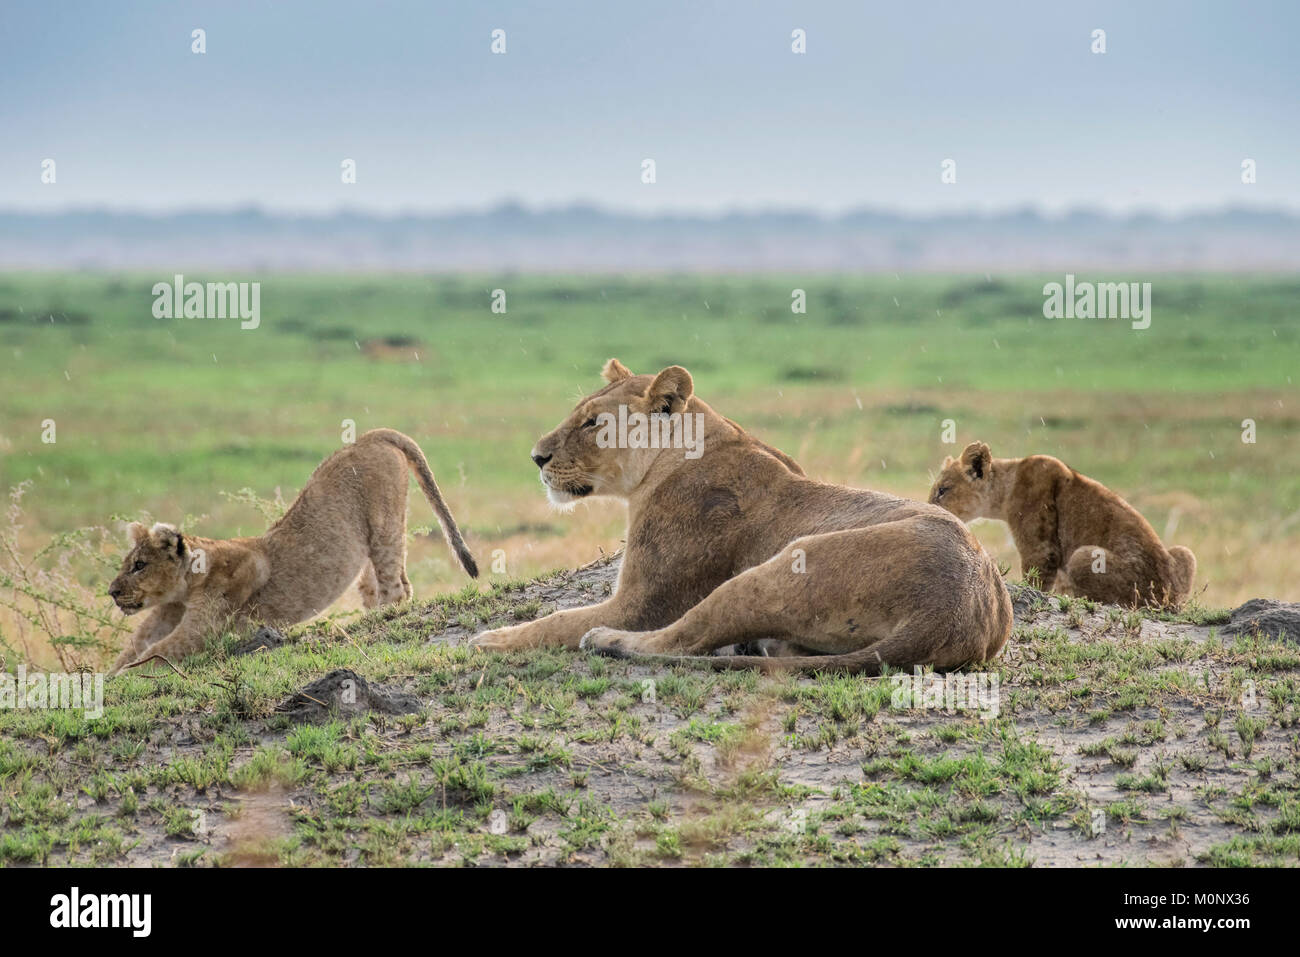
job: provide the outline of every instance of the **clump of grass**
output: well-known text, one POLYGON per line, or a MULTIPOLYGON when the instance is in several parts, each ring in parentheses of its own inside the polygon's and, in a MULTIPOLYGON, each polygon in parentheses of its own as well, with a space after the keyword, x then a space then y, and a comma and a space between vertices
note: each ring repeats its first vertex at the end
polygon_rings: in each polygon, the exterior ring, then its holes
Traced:
POLYGON ((1240 714, 1235 720, 1235 729, 1238 733, 1241 743, 1243 757, 1248 759, 1251 755, 1256 739, 1263 735, 1267 724, 1264 720, 1240 714))
POLYGON ((233 493, 223 491, 218 493, 230 503, 247 505, 253 508, 266 519, 269 524, 281 518, 289 506, 282 497, 280 489, 277 485, 275 492, 275 496, 272 500, 259 497, 253 489, 245 487, 233 493))
POLYGON ((10 629, 0 629, 0 669, 16 662, 39 667, 57 664, 65 672, 97 670, 119 646, 128 629, 123 619, 114 615, 104 596, 106 583, 117 569, 109 547, 112 533, 102 526, 83 527, 59 533, 30 555, 23 554, 18 535, 24 525, 23 498, 32 486, 30 479, 12 487, 0 534, 0 613, 9 620, 10 629))

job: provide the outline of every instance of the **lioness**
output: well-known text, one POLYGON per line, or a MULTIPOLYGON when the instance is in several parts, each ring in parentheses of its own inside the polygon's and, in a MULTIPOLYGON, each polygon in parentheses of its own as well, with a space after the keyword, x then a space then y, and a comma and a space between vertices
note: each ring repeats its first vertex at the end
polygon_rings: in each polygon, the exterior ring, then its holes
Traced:
POLYGON ((285 514, 261 536, 222 540, 186 536, 170 524, 130 525, 131 547, 108 593, 125 614, 153 608, 118 656, 110 675, 158 656, 172 660, 200 651, 210 629, 233 616, 237 623, 257 621, 278 627, 306 620, 328 607, 355 579, 367 609, 407 599, 413 593, 405 571, 408 465, 436 513, 447 541, 466 573, 477 578, 477 566, 439 490, 422 451, 412 439, 392 429, 370 430, 320 464, 285 514))
POLYGON ((889 495, 812 481, 785 455, 754 438, 694 395, 692 376, 676 365, 653 375, 634 375, 615 358, 601 372, 608 385, 581 401, 559 427, 541 439, 531 453, 551 502, 562 507, 599 494, 624 499, 630 508, 626 550, 615 595, 601 604, 558 612, 536 621, 486 632, 471 640, 480 649, 502 650, 546 645, 590 648, 610 653, 701 655, 723 646, 776 637, 818 654, 804 657, 719 656, 703 659, 718 667, 879 673, 881 666, 950 668, 992 658, 1001 650, 1013 629, 1010 599, 995 564, 961 522, 942 509, 889 495), (635 415, 689 416, 700 449, 664 447, 663 432, 653 448, 609 446, 646 444, 611 441, 611 425, 621 419, 635 415))
POLYGON ((976 442, 967 446, 959 459, 946 458, 928 499, 966 521, 979 517, 1005 520, 1010 526, 1024 573, 1037 568, 1043 587, 1104 602, 1122 604, 1181 604, 1190 594, 1196 570, 1196 557, 1184 546, 1165 548, 1149 523, 1119 495, 1051 456, 1035 455, 1018 459, 993 459, 986 443, 976 442))

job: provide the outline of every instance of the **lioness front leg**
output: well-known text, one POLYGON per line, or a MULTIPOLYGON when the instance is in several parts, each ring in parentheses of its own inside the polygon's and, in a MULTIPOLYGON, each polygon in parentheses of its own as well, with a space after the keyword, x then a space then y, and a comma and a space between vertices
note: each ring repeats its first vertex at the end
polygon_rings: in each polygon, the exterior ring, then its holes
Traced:
MULTIPOLYGON (((801 549, 810 561, 821 552, 823 535, 798 539, 768 561, 727 580, 675 622, 653 631, 622 630, 603 623, 582 636, 579 648, 613 654, 680 655, 701 655, 731 644, 766 637, 794 638, 821 616, 810 606, 808 574, 794 570, 802 566, 793 553, 801 549)), ((822 572, 837 576, 838 571, 828 562, 822 572)))
POLYGON ((616 598, 596 605, 559 611, 535 621, 486 631, 470 639, 469 645, 482 650, 503 651, 539 647, 563 647, 576 649, 583 635, 599 625, 612 625, 616 627, 627 621, 627 615, 616 598))

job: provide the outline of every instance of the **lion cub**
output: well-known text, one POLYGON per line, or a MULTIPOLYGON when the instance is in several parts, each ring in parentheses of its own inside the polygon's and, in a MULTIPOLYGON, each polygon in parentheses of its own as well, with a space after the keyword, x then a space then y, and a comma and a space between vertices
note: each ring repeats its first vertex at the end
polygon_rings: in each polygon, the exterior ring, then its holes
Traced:
POLYGON ((993 459, 988 445, 978 441, 967 446, 958 461, 948 456, 928 498, 965 521, 982 517, 1007 521, 1020 555, 1022 574, 1035 567, 1045 588, 1052 589, 1054 582, 1063 593, 1115 604, 1181 604, 1190 594, 1197 564, 1193 552, 1182 546, 1166 549, 1148 522, 1117 494, 1051 456, 1035 455, 1018 459, 993 459))
POLYGON ((239 624, 255 621, 278 627, 304 621, 327 608, 356 580, 367 609, 408 599, 413 592, 405 571, 407 468, 411 470, 436 513, 448 543, 467 574, 477 578, 477 566, 435 482, 425 456, 412 438, 388 428, 368 431, 319 465, 286 513, 261 536, 218 541, 186 535, 169 524, 130 525, 132 546, 108 592, 120 609, 129 615, 146 608, 152 609, 123 649, 110 675, 158 656, 175 660, 201 650, 208 632, 232 617, 239 624))

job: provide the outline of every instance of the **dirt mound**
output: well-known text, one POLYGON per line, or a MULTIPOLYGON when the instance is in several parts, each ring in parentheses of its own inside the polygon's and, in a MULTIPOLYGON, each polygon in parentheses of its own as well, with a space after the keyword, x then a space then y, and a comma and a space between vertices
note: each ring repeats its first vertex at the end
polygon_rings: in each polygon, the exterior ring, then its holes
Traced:
POLYGON ((1259 598, 1249 600, 1231 612, 1231 621, 1223 626, 1222 631, 1230 635, 1258 633, 1300 645, 1300 603, 1259 598))
POLYGON ((1012 600, 1014 622, 1019 625, 1034 617, 1036 611, 1047 606, 1049 596, 1045 593, 1029 586, 1024 585, 1008 584, 1007 587, 1012 600))
POLYGON ((333 866, 420 864, 597 865, 1178 866, 1298 864, 1295 733, 1300 724, 1300 648, 1291 626, 1296 604, 1258 600, 1236 609, 1130 609, 1070 599, 1009 582, 1017 630, 999 660, 948 675, 770 677, 653 660, 617 660, 550 648, 500 656, 469 652, 463 642, 476 631, 605 600, 617 585, 618 555, 491 591, 385 608, 343 631, 329 621, 285 643, 269 628, 243 645, 253 659, 215 655, 165 677, 157 695, 127 682, 106 688, 107 727, 76 726, 63 715, 0 710, 0 765, 22 769, 9 782, 16 795, 0 805, 0 863, 177 865, 250 864, 333 866), (92 843, 76 837, 97 827, 114 838, 92 843))
POLYGON ((295 721, 311 721, 326 720, 337 715, 350 715, 371 711, 394 715, 414 713, 422 710, 422 703, 417 696, 370 682, 350 669, 338 669, 313 682, 278 706, 277 712, 287 714, 295 721))

